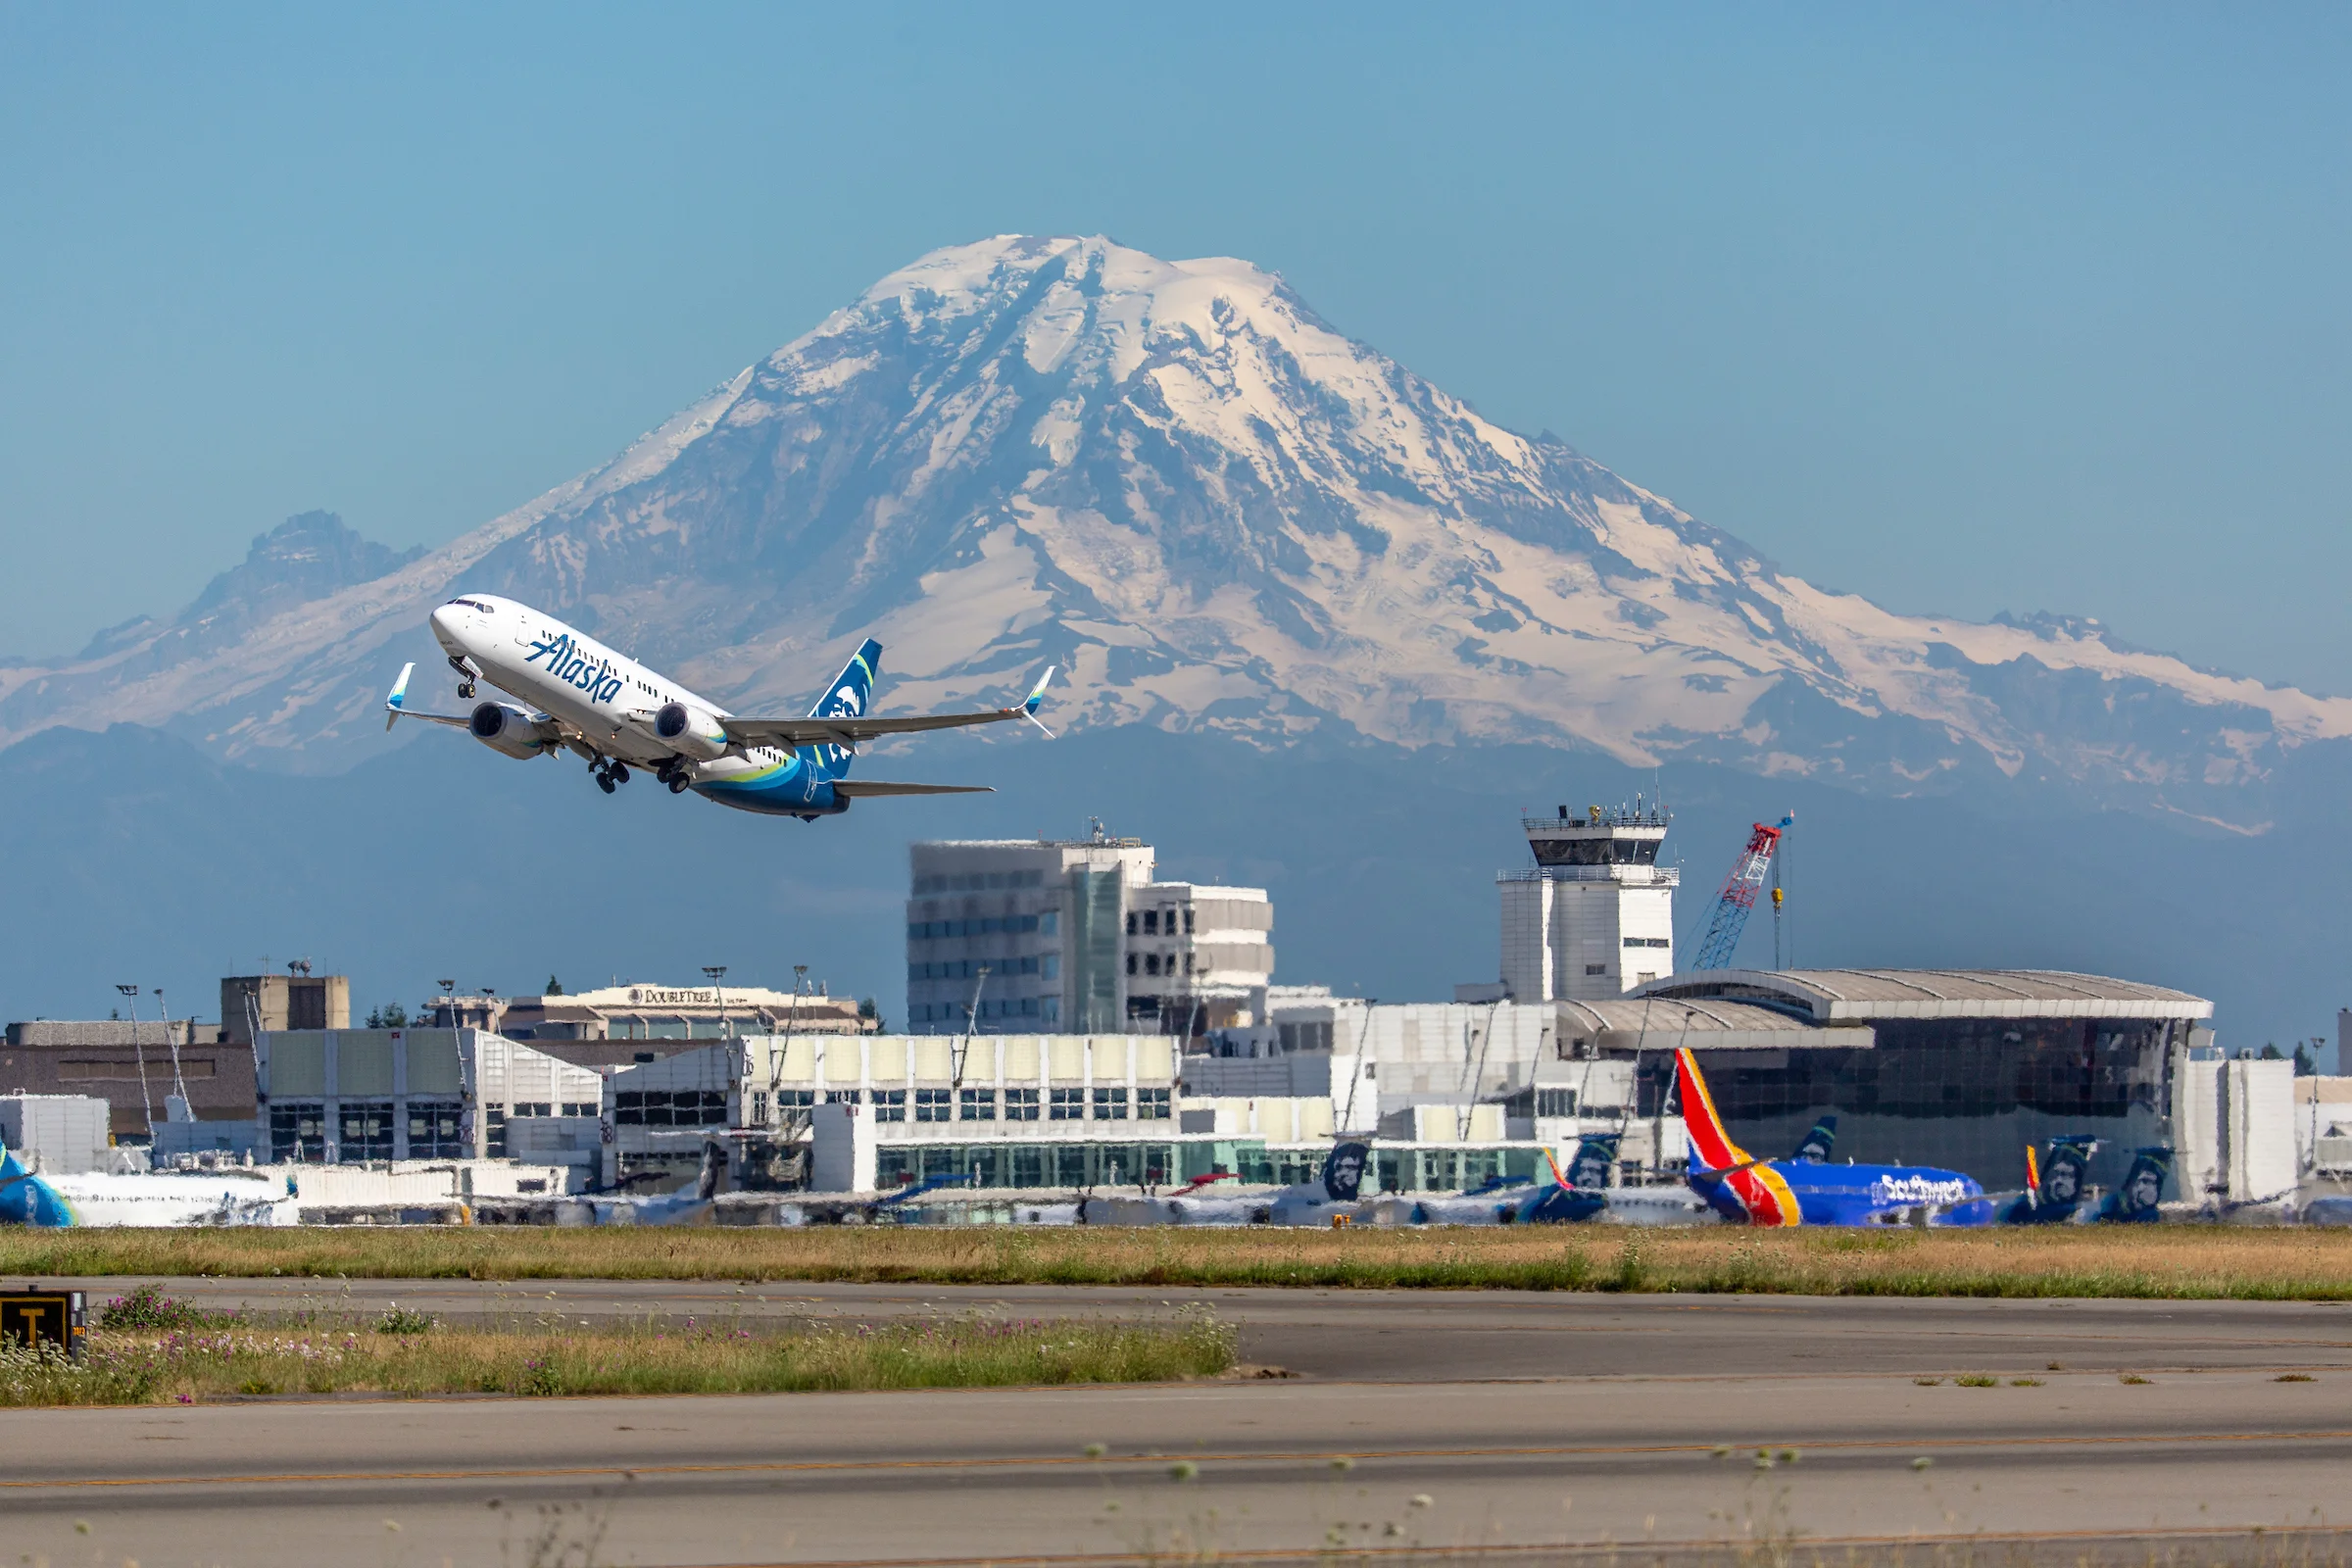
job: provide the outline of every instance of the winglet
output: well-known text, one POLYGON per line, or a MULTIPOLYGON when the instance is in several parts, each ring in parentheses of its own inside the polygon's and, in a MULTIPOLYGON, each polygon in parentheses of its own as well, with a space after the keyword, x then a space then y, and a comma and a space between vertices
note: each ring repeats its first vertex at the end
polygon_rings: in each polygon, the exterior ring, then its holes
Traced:
POLYGON ((1050 738, 1054 738, 1053 732, 1036 716, 1046 691, 1057 667, 1050 664, 1045 669, 1021 705, 1021 710, 1024 716, 1050 738))
POLYGON ((390 730, 404 710, 406 689, 415 667, 414 662, 405 664, 398 678, 388 694, 385 705, 387 712, 386 731, 390 730))

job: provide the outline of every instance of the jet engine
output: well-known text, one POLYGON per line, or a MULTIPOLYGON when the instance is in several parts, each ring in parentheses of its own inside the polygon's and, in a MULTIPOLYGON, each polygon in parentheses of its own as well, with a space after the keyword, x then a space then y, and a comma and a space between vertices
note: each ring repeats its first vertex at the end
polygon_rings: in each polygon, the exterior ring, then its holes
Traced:
POLYGON ((560 736, 555 722, 544 715, 534 715, 515 706, 484 701, 473 709, 467 726, 474 739, 507 756, 519 759, 535 758, 559 744, 560 736))
POLYGON ((718 716, 692 705, 672 702, 660 709, 654 717, 657 736, 682 756, 701 761, 712 760, 725 754, 728 744, 727 737, 718 716))

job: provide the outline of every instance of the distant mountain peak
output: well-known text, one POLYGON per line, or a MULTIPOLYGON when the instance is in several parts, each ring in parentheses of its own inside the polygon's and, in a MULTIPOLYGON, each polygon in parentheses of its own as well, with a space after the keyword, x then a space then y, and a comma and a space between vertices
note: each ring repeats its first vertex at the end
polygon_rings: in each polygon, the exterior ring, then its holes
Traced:
POLYGON ((1066 721, 1219 729, 1275 749, 1320 729, 1413 748, 1459 742, 1541 742, 1642 766, 1692 760, 1902 795, 2017 782, 2134 809, 2251 824, 2272 772, 2298 747, 2352 736, 2352 703, 2265 688, 2118 644, 2093 622, 2036 616, 1986 623, 1897 614, 1810 583, 1550 436, 1520 435, 1319 318, 1276 273, 1229 257, 1168 262, 1102 237, 1001 235, 919 257, 600 466, 422 559, 393 556, 319 514, 289 520, 193 607, 204 657, 165 657, 192 625, 128 627, 75 667, 0 671, 0 727, 122 718, 175 725, 220 751, 332 761, 374 744, 373 703, 402 659, 435 660, 421 623, 430 605, 462 585, 529 599, 738 706, 794 702, 855 637, 881 638, 894 707, 996 701, 1047 658, 1070 669, 1066 721))
POLYGON ((245 562, 216 576, 178 619, 183 624, 200 621, 233 606, 258 618, 276 607, 320 598, 344 588, 376 579, 424 556, 421 545, 402 552, 367 539, 333 512, 318 510, 292 515, 253 540, 245 562))

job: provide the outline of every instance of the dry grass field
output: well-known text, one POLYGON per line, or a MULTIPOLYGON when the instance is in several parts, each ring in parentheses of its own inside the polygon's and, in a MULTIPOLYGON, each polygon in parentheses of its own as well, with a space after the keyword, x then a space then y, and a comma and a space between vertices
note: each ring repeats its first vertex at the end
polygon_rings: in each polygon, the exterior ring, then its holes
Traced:
POLYGON ((370 1393, 406 1396, 481 1393, 522 1396, 766 1393, 1164 1381, 1220 1374, 1234 1366, 1236 1335, 1206 1312, 1182 1312, 1172 1321, 1131 1324, 963 1319, 876 1326, 802 1326, 776 1334, 732 1321, 662 1320, 591 1328, 524 1319, 488 1326, 451 1326, 398 1307, 373 1320, 309 1312, 286 1318, 206 1310, 144 1287, 106 1305, 79 1363, 52 1351, 0 1344, 0 1406, 194 1402, 214 1398, 370 1393))
POLYGON ((363 1278, 818 1280, 879 1282, 1558 1290, 1929 1296, 2352 1298, 2352 1231, 2185 1226, 1965 1231, 1560 1228, 1391 1230, 888 1228, 16 1230, 0 1234, 0 1277, 180 1276, 363 1278))

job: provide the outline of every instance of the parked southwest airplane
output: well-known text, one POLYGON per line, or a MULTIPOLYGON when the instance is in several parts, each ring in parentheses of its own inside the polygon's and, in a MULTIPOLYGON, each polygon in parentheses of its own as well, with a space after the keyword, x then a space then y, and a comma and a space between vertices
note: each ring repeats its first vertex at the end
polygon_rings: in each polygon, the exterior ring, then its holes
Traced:
POLYGON ((1835 1136, 1835 1118, 1823 1118, 1806 1137, 1795 1155, 1786 1160, 1755 1160, 1729 1137, 1690 1049, 1677 1052, 1680 1101, 1690 1146, 1690 1186, 1732 1222, 1770 1227, 1904 1223, 1916 1219, 1937 1226, 1975 1226, 1992 1223, 1994 1206, 1976 1180, 1962 1173, 1928 1167, 1829 1163, 1828 1153, 1835 1136))
POLYGON ((528 706, 483 700, 466 715, 419 712, 405 706, 414 663, 405 665, 386 702, 388 730, 403 715, 463 728, 502 755, 522 759, 567 751, 583 759, 606 794, 628 780, 632 766, 646 767, 674 794, 688 790, 742 810, 810 819, 843 811, 860 798, 990 792, 987 787, 851 780, 846 776, 858 744, 877 737, 1026 718, 1032 723, 1054 669, 1049 666, 1021 704, 1004 710, 885 718, 866 717, 882 646, 868 638, 806 717, 756 717, 733 714, 562 622, 512 600, 469 594, 436 609, 429 625, 460 678, 458 696, 470 702, 482 680, 528 706))

